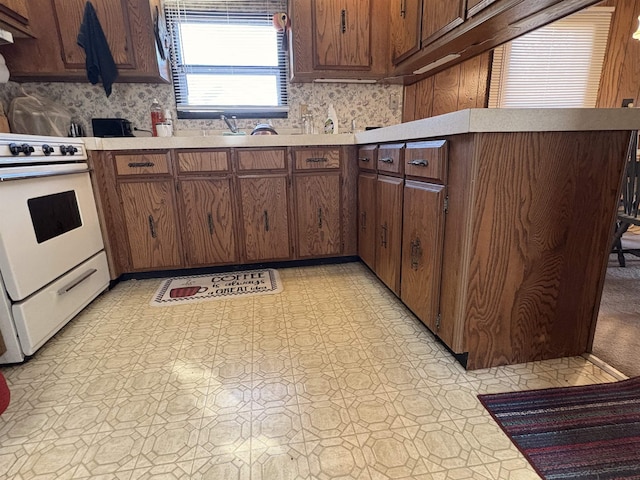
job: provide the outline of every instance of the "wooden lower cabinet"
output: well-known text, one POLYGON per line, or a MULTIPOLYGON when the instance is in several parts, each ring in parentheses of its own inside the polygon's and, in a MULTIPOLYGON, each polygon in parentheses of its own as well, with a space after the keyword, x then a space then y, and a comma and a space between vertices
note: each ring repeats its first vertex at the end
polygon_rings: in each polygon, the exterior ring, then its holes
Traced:
POLYGON ((227 178, 207 178, 205 179, 181 179, 179 185, 182 214, 182 218, 185 258, 187 265, 192 266, 198 266, 229 263, 237 263, 239 259, 237 252, 235 225, 233 217, 231 180, 227 178))
POLYGON ((298 257, 312 257, 337 255, 341 253, 340 190, 340 173, 333 174, 323 174, 295 175, 294 180, 294 192, 296 203, 296 215, 298 246, 298 257))
POLYGON ((376 242, 376 195, 377 175, 373 173, 363 173, 359 175, 358 184, 358 252, 361 259, 373 270, 375 270, 376 242))
POLYGON ((244 239, 245 257, 247 261, 252 262, 266 260, 285 260, 291 258, 291 249, 290 245, 287 182, 287 175, 264 175, 264 176, 238 177, 244 239))
POLYGON ((407 180, 404 189, 401 283, 401 299, 432 332, 437 333, 439 326, 438 316, 444 229, 444 208, 445 186, 407 180))
POLYGON ((375 271, 378 276, 396 295, 400 295, 401 242, 402 230, 402 211, 404 179, 379 175, 377 179, 376 188, 376 210, 377 214, 376 231, 377 238, 375 271))
POLYGON ((124 216, 132 266, 135 269, 174 268, 181 266, 182 260, 175 210, 175 204, 173 194, 173 182, 169 180, 151 181, 121 182, 119 186, 120 197, 124 216))

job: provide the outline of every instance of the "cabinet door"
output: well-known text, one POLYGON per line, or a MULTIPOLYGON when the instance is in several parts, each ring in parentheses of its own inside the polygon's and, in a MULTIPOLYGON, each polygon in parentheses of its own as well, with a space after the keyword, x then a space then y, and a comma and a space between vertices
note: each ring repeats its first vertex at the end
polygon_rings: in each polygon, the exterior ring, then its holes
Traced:
POLYGON ((358 184, 358 209, 359 213, 358 220, 358 253, 361 259, 373 270, 375 270, 376 229, 376 174, 364 173, 359 175, 358 184))
POLYGON ((340 189, 340 174, 325 174, 323 175, 297 175, 294 179, 294 185, 296 204, 297 232, 300 257, 310 257, 332 255, 337 255, 341 253, 340 189))
POLYGON ((390 23, 392 52, 392 60, 395 65, 399 63, 420 49, 423 1, 421 0, 390 0, 390 23))
MULTIPOLYGON (((128 43, 132 37, 128 27, 127 12, 129 2, 124 0, 91 0, 108 42, 115 62, 118 66, 134 66, 133 49, 128 43)), ((62 52, 62 58, 67 68, 82 68, 85 64, 85 52, 77 43, 77 38, 83 15, 86 2, 85 0, 53 0, 54 11, 59 30, 62 52)))
POLYGON ((403 178, 379 176, 377 181, 376 196, 377 225, 376 232, 377 236, 376 249, 376 266, 375 271, 378 276, 396 295, 400 294, 401 241, 402 225, 403 178))
POLYGON ((226 263, 237 263, 238 258, 236 250, 235 225, 232 212, 232 196, 230 179, 225 178, 217 179, 184 179, 180 181, 180 187, 183 217, 183 235, 186 261, 190 266, 226 263))
POLYGON ((423 46, 435 40, 450 30, 463 22, 464 18, 466 0, 433 0, 425 2, 422 19, 422 36, 423 46))
POLYGON ((173 183, 170 179, 162 181, 134 182, 124 182, 119 185, 120 196, 125 219, 127 233, 132 264, 134 269, 143 269, 173 267, 178 267, 182 264, 173 195, 173 183))
POLYGON ((467 16, 471 16, 481 11, 485 8, 498 1, 499 0, 467 0, 467 16))
POLYGON ((289 229, 289 223, 287 189, 287 177, 283 175, 276 176, 246 177, 238 178, 240 192, 246 261, 289 259, 291 255, 289 229))
POLYGON ((371 64, 371 34, 370 30, 371 14, 370 0, 313 0, 314 50, 314 68, 330 68, 368 69, 371 64))
POLYGON ((445 186, 407 181, 404 190, 402 249, 401 299, 427 327, 436 333, 438 328, 437 317, 439 305, 441 271, 443 247, 445 186))
POLYGON ((11 16, 21 23, 28 24, 29 20, 29 12, 26 0, 2 0, 0 3, 0 13, 4 13, 11 16))

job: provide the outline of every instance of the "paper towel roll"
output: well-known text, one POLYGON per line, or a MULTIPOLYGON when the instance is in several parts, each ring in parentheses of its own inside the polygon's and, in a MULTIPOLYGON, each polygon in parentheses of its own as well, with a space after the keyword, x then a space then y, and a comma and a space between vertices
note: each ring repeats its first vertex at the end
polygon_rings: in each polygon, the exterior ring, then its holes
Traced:
POLYGON ((9 81, 10 75, 9 71, 6 65, 4 57, 0 54, 0 83, 6 83, 9 81))

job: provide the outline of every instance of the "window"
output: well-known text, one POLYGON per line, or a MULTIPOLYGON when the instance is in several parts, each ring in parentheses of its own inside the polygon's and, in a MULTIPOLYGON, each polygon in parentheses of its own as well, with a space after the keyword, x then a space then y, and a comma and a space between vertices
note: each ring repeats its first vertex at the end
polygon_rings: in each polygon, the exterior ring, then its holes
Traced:
POLYGON ((288 109, 288 79, 286 55, 282 45, 283 34, 275 30, 272 21, 273 13, 287 11, 285 0, 165 0, 165 12, 169 34, 172 41, 171 62, 178 118, 216 118, 223 114, 232 114, 241 118, 286 117, 288 109))
POLYGON ((592 7, 555 22, 525 35, 494 50, 494 58, 490 84, 489 107, 538 108, 550 108, 595 107, 613 9, 609 7, 592 7))

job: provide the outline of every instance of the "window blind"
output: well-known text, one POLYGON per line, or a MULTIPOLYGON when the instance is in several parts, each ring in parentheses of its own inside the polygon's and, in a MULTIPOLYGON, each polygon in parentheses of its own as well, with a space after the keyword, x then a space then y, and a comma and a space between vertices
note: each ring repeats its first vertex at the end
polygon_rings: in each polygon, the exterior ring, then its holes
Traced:
POLYGON ((609 31, 613 7, 591 7, 527 34, 495 49, 490 83, 489 108, 550 108, 595 107, 609 31))
POLYGON ((288 110, 288 73, 287 56, 282 44, 283 34, 275 30, 272 21, 273 14, 287 11, 287 0, 164 0, 164 9, 168 32, 172 43, 170 58, 177 109, 179 118, 209 118, 232 113, 240 118, 285 117, 288 110))

